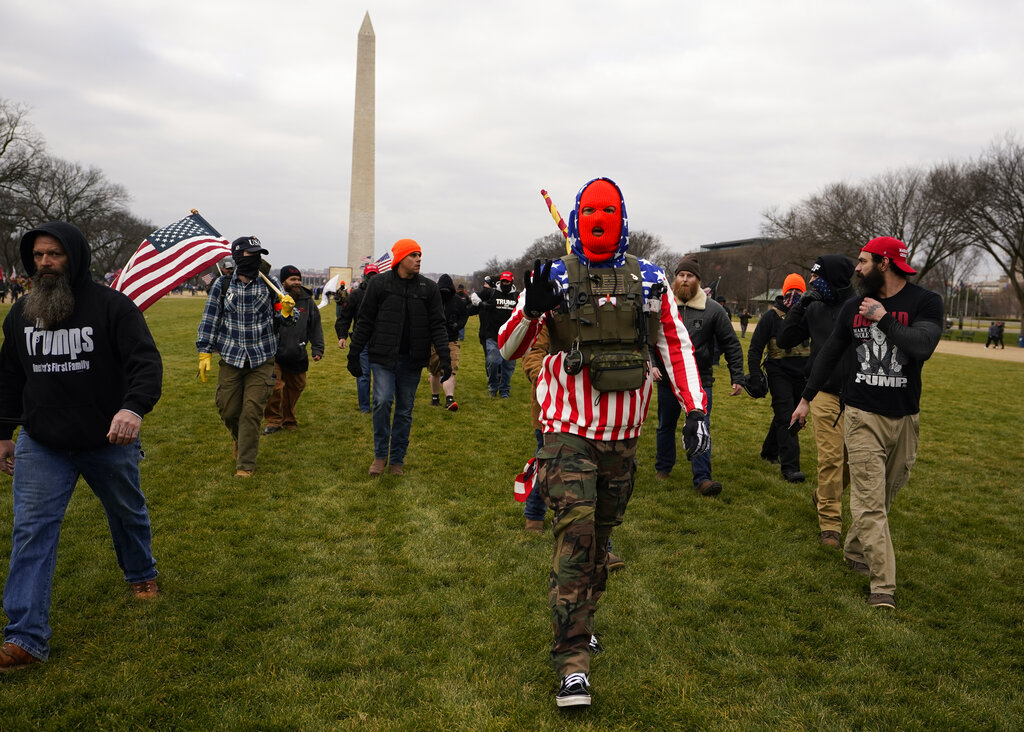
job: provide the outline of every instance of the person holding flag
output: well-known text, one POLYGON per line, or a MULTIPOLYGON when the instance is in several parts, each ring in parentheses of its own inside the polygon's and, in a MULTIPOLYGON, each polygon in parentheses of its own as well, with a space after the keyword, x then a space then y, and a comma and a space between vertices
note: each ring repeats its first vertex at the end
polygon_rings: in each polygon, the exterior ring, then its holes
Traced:
POLYGON ((278 349, 280 327, 293 325, 294 298, 282 292, 280 284, 260 271, 261 255, 269 253, 255 236, 235 238, 231 246, 235 269, 234 274, 222 276, 211 287, 198 330, 196 345, 199 352, 199 375, 205 383, 211 365, 211 354, 216 351, 220 355, 216 403, 221 417, 233 437, 236 477, 249 478, 254 473, 264 411, 275 384, 275 355, 278 349))

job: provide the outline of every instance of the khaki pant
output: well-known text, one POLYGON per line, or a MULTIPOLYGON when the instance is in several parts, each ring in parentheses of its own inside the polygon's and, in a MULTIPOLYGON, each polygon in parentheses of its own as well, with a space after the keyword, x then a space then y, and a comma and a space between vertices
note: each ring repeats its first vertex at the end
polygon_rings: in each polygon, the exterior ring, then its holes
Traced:
MULTIPOLYGON (((461 345, 460 341, 456 340, 449 342, 449 351, 451 366, 451 371, 453 376, 457 374, 459 366, 461 345)), ((436 377, 441 376, 440 359, 433 345, 431 346, 428 368, 428 373, 432 376, 436 377)))
POLYGON ((275 365, 275 385, 264 411, 267 426, 293 428, 297 426, 297 420, 295 414, 295 406, 306 385, 306 373, 294 373, 283 370, 279 365, 275 365))
POLYGON ((818 483, 815 493, 820 531, 834 531, 842 533, 842 496, 844 488, 850 482, 844 439, 844 422, 840 412, 840 404, 838 396, 825 392, 819 392, 810 404, 811 424, 817 449, 818 483))
POLYGON ((246 368, 236 368, 220 360, 219 366, 216 402, 221 417, 238 446, 236 469, 254 471, 262 425, 264 408, 274 387, 274 364, 272 360, 256 367, 246 368))
POLYGON ((888 524, 888 513, 898 492, 906 483, 916 458, 919 429, 919 414, 895 418, 882 416, 847 406, 845 416, 845 433, 851 482, 850 498, 852 521, 846 540, 844 553, 846 558, 866 564, 870 569, 870 593, 894 594, 896 586, 895 557, 888 524))

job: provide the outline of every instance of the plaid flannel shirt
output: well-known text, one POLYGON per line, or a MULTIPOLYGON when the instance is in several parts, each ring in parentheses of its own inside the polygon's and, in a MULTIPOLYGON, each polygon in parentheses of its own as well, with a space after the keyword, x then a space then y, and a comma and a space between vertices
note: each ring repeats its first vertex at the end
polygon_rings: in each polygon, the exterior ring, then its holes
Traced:
MULTIPOLYGON (((259 277, 244 284, 235 273, 231 275, 221 307, 221 291, 224 284, 223 278, 217 279, 210 291, 198 329, 196 345, 200 353, 218 352, 225 363, 237 368, 256 367, 274 358, 278 347, 278 337, 275 326, 275 319, 279 324, 290 325, 293 318, 286 320, 273 308, 278 298, 259 277)), ((277 279, 271 278, 277 288, 283 289, 277 279)))

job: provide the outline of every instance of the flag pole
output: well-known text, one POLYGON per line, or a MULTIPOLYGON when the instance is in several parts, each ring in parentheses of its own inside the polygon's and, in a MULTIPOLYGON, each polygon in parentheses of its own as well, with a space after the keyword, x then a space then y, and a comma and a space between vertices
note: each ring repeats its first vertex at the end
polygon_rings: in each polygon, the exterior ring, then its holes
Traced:
POLYGON ((271 290, 278 295, 279 298, 283 298, 284 294, 274 284, 262 271, 259 271, 260 276, 271 290))

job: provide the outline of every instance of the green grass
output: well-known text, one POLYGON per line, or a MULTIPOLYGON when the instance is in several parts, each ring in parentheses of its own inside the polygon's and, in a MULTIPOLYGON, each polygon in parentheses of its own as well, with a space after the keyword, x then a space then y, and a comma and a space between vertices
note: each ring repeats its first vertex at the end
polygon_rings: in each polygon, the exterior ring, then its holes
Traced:
MULTIPOLYGON (((719 499, 702 499, 690 487, 685 463, 668 483, 653 480, 654 407, 640 446, 637 486, 623 526, 612 537, 628 568, 614 575, 596 620, 606 652, 594 660, 592 709, 567 716, 554 708, 546 586, 551 539, 523 533, 521 505, 511 500, 512 478, 534 449, 525 377, 517 370, 511 400, 488 399, 474 319, 466 336, 457 392, 459 413, 430 408, 426 377, 421 383, 405 477, 371 480, 372 432, 333 338, 333 308, 325 309, 328 355, 313 367, 299 407, 300 429, 264 438, 253 480, 234 480, 231 441, 213 406, 214 384, 197 382, 194 338, 201 299, 161 300, 147 314, 165 363, 164 397, 144 424, 143 488, 149 500, 163 597, 149 605, 131 601, 116 566, 102 509, 82 483, 65 521, 53 591, 51 660, 28 672, 0 677, 0 729, 554 729, 566 725, 580 729, 1016 729, 1024 718, 1024 604, 1020 483, 1024 402, 1020 365, 939 354, 925 368, 919 458, 908 485, 897 499, 890 522, 898 557, 899 611, 886 615, 865 606, 866 579, 845 570, 837 553, 819 546, 809 483, 791 486, 757 456, 770 416, 768 401, 728 396, 724 379, 715 386, 715 475, 726 487, 719 499)), ((813 439, 803 431, 804 471, 813 477, 813 439)), ((0 522, 10 527, 10 489, 0 493, 0 522)), ((0 556, 9 554, 9 530, 0 531, 0 556)))

